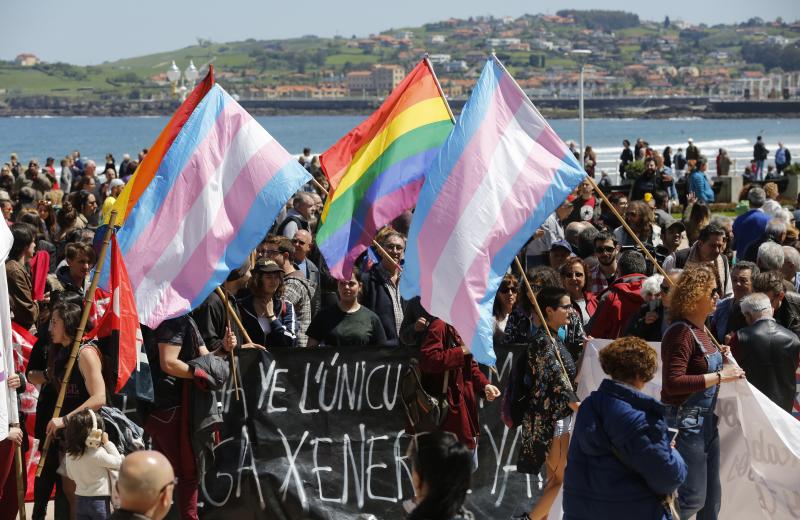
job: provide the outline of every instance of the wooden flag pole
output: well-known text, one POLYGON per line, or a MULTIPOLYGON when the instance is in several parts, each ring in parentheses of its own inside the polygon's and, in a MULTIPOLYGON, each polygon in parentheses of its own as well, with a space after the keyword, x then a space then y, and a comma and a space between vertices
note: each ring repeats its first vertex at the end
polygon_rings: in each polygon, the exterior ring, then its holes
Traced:
POLYGON ((17 484, 17 495, 19 514, 20 520, 26 520, 25 488, 26 476, 24 470, 24 460, 21 446, 17 445, 15 448, 15 469, 17 484))
MULTIPOLYGON (((402 268, 373 238, 372 245, 377 249, 379 254, 385 259, 389 261, 394 267, 400 271, 402 271, 402 268)), ((315 185, 328 197, 329 193, 312 175, 312 180, 315 185)))
MULTIPOLYGON (((593 178, 587 175, 586 179, 592 186, 594 190, 600 197, 606 205, 616 217, 630 236, 637 244, 644 254, 653 264, 658 271, 672 288, 676 285, 663 269, 636 234, 608 199, 596 183, 593 178)), ((704 327, 708 336, 717 348, 720 349, 721 345, 707 327, 704 327)))
MULTIPOLYGON (((95 294, 106 257, 109 243, 115 227, 110 224, 106 230, 99 256, 91 282, 90 286, 86 295, 80 323, 73 341, 70 355, 65 370, 52 419, 59 418, 61 411, 66 391, 82 341, 85 329, 94 300, 95 294)), ((45 440, 44 446, 40 453, 41 457, 37 468, 36 477, 40 476, 46 460, 52 438, 49 434, 45 440)), ((116 217, 116 209, 111 213, 109 222, 114 222, 116 217)))
POLYGON ((570 391, 574 393, 574 389, 567 373, 557 344, 550 331, 541 309, 525 272, 517 256, 515 256, 515 264, 520 274, 525 286, 528 297, 532 303, 542 328, 544 328, 549 339, 555 350, 556 356, 558 361, 565 381, 570 391))
MULTIPOLYGON (((251 343, 249 336, 235 312, 221 287, 217 287, 215 291, 222 301, 225 306, 226 311, 227 323, 229 329, 232 321, 230 319, 232 315, 242 335, 245 339, 247 343, 251 343)), ((239 389, 237 370, 236 355, 232 349, 229 354, 235 397, 238 402, 240 387, 239 389)))

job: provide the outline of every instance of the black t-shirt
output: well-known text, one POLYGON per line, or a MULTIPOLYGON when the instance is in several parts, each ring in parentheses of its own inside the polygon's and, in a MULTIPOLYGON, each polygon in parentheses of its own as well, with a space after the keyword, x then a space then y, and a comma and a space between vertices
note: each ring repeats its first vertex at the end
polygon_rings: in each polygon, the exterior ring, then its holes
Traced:
POLYGON ((312 321, 307 331, 308 336, 317 340, 323 345, 339 347, 350 346, 383 345, 386 341, 386 336, 379 318, 375 313, 363 306, 351 314, 341 310, 337 304, 322 310, 312 321))
POLYGON ((164 321, 155 331, 151 340, 154 344, 148 347, 155 354, 156 362, 150 364, 154 386, 154 392, 155 396, 154 409, 165 409, 174 407, 182 404, 182 393, 183 381, 162 371, 158 357, 159 353, 158 344, 163 343, 182 346, 177 359, 186 362, 199 356, 199 348, 205 344, 193 319, 188 315, 178 317, 164 321))

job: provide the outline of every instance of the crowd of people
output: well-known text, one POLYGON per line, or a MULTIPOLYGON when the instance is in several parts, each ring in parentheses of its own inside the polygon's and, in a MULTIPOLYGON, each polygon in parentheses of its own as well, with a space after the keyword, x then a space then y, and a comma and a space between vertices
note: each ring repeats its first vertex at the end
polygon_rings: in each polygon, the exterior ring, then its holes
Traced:
MULTIPOLYGON (((317 157, 305 150, 299 160, 315 178, 290 200, 248 260, 193 312, 142 331, 153 378, 154 401, 147 406, 142 429, 154 450, 122 454, 103 432, 103 406, 114 401, 103 371, 103 354, 94 342, 82 343, 59 418, 50 419, 79 328, 83 300, 96 259, 94 235, 147 150, 118 164, 110 153, 99 175, 96 163, 75 152, 62 160, 58 173, 51 157, 42 168, 35 159, 25 168, 13 154, 0 175, 0 207, 15 239, 6 266, 13 320, 38 336, 25 372, 8 377, 8 386, 21 390, 27 381, 40 386, 34 437, 54 439, 34 488, 33 519, 42 519, 54 493, 56 518, 107 519, 112 513, 113 489, 105 475, 118 471, 115 518, 163 518, 174 490, 181 518, 197 518, 199 456, 209 439, 195 427, 206 419, 193 404, 230 377, 223 356, 233 349, 378 346, 416 348, 424 388, 432 395, 443 395, 450 408, 435 432, 420 433, 410 423, 414 494, 409 519, 469 518, 464 506, 480 440, 478 400, 508 399, 512 387, 522 440, 517 468, 522 473, 547 474, 543 494, 525 517, 544 520, 562 487, 566 518, 670 518, 674 509, 682 517, 715 518, 720 508, 719 446, 714 409, 719 385, 745 377, 787 412, 791 412, 800 345, 800 239, 793 210, 782 207, 776 184, 751 182, 742 196, 747 205, 736 218, 712 214, 713 191, 705 174, 706 162, 690 141, 686 151, 657 153, 640 139, 633 151, 626 140, 622 162, 644 159, 644 173, 622 189, 608 193, 608 207, 585 181, 557 208, 520 252, 526 279, 509 271, 502 280, 494 302, 494 342, 518 347, 520 376, 503 389, 491 384, 454 327, 427 312, 417 299, 403 300, 399 288, 411 210, 378 232, 374 245, 357 261, 349 280, 333 279, 314 241, 328 187, 317 157), (584 348, 591 337, 615 340, 601 352, 601 365, 609 377, 584 403, 576 395, 584 348), (645 341, 662 342, 663 380, 660 402, 640 391, 656 372, 659 357, 645 341), (675 171, 689 171, 683 215, 678 216, 675 171), (243 326, 231 326, 228 302, 243 326)), ((10 464, 6 467, 0 518, 13 518, 17 496, 10 464)), ((9 461, 16 443, 28 449, 23 421, 13 426, 0 451, 2 462, 9 461)))

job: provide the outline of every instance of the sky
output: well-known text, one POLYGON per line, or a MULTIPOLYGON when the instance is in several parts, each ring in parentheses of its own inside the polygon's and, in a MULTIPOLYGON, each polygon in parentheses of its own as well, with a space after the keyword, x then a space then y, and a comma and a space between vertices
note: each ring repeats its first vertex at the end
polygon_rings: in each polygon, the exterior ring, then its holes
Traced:
POLYGON ((0 0, 0 19, 4 20, 0 34, 0 59, 10 60, 20 53, 31 53, 48 62, 61 61, 83 65, 179 49, 196 43, 198 37, 218 42, 295 37, 310 34, 321 36, 364 36, 393 28, 415 26, 452 17, 464 18, 483 15, 508 16, 542 13, 551 14, 560 9, 615 9, 633 11, 645 20, 663 20, 667 14, 670 18, 709 24, 741 22, 755 16, 770 20, 780 16, 785 20, 800 20, 800 0, 671 0, 667 2, 618 0, 572 0, 568 2, 546 2, 526 0, 386 0, 299 0, 279 2, 272 0, 0 0))

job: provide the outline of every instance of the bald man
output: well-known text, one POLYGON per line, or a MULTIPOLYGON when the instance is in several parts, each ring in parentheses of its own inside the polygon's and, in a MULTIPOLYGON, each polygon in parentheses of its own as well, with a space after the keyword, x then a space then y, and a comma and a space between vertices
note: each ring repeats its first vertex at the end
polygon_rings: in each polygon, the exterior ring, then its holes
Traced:
POLYGON ((126 456, 121 465, 117 485, 120 501, 120 507, 111 515, 110 520, 160 520, 164 518, 171 508, 175 477, 171 464, 164 455, 156 451, 137 451, 126 456))
POLYGON ((313 217, 315 206, 315 202, 310 193, 300 192, 293 197, 293 208, 288 211, 285 219, 277 228, 275 233, 290 239, 294 237, 295 232, 299 229, 310 230, 310 221, 313 217))

